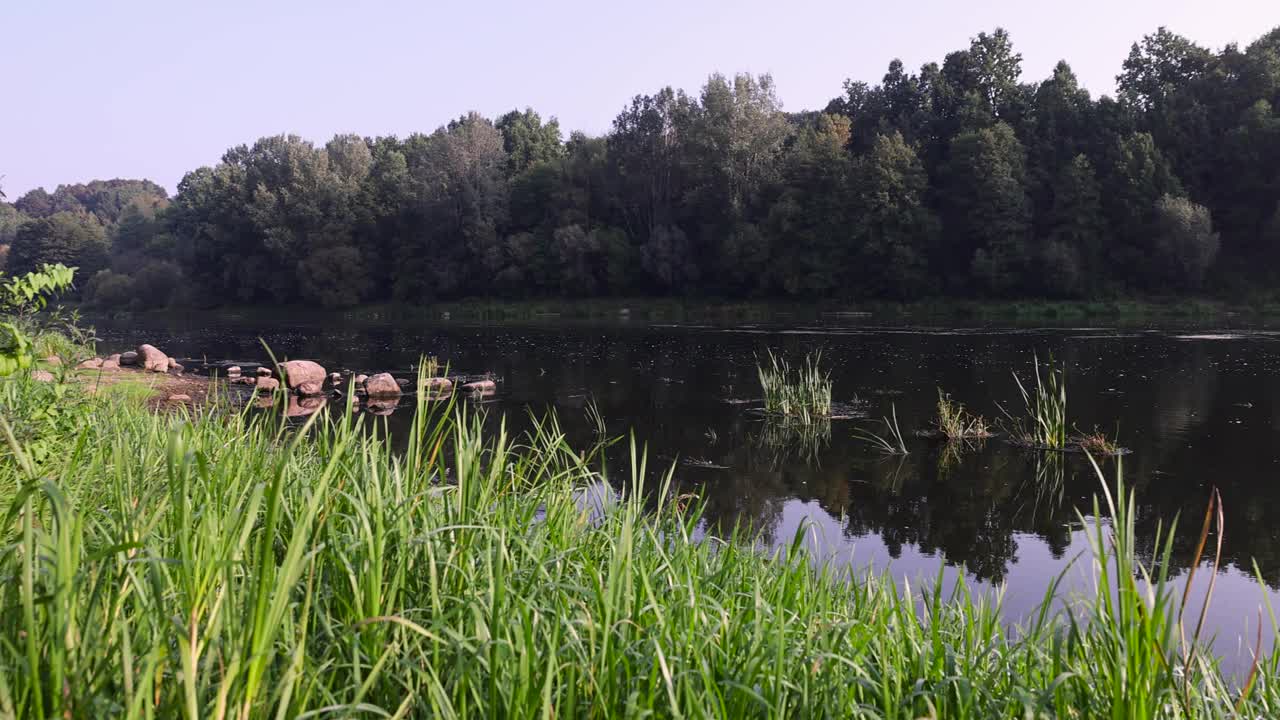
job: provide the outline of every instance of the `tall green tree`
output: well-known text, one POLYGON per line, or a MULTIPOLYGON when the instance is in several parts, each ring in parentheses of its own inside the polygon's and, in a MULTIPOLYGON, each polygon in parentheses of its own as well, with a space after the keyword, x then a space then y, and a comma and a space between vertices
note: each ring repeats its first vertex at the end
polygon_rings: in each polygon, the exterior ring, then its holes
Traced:
MULTIPOLYGON (((969 268, 975 289, 996 294, 1006 294, 1019 289, 1024 280, 1030 253, 1031 209, 1025 186, 1025 152, 1010 125, 997 122, 994 126, 961 134, 951 143, 950 158, 941 190, 945 199, 946 246, 941 253, 951 268, 969 268)), ((952 283, 963 283, 968 278, 962 273, 952 283)))

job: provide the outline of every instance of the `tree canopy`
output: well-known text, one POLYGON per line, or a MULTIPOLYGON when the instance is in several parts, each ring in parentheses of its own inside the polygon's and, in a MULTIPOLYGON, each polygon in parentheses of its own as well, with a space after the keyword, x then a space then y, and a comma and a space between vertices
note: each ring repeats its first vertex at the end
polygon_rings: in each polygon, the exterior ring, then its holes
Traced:
POLYGON ((0 207, 0 253, 13 269, 60 261, 104 274, 87 291, 106 304, 171 302, 305 303, 334 307, 393 300, 415 302, 472 296, 513 297, 632 295, 907 299, 935 295, 1089 297, 1101 294, 1214 292, 1274 285, 1280 237, 1280 28, 1247 46, 1209 50, 1162 27, 1138 41, 1120 66, 1117 97, 1091 97, 1064 60, 1044 80, 1027 79, 1010 34, 998 28, 914 72, 894 59, 877 85, 850 79, 823 111, 787 113, 769 75, 712 75, 697 93, 663 87, 631 99, 602 138, 563 133, 557 120, 526 107, 491 119, 470 112, 431 132, 401 138, 338 135, 322 145, 288 134, 229 149, 218 164, 188 172, 173 198, 146 180, 111 180, 33 190, 0 207))

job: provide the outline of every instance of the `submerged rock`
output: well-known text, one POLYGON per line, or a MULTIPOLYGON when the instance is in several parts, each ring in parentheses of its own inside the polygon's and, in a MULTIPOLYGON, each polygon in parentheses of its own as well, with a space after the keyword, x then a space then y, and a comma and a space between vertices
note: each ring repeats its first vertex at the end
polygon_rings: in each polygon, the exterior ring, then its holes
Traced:
POLYGON ((481 380, 464 384, 462 388, 464 391, 476 393, 491 393, 496 391, 496 383, 492 380, 481 380))
POLYGON ((260 377, 271 377, 273 373, 271 369, 265 366, 259 366, 256 371, 256 375, 260 377))
POLYGON ((451 392, 453 388, 453 382, 447 378, 440 377, 436 378, 427 378, 423 380, 422 389, 429 394, 446 394, 451 392))
POLYGON ((401 396, 401 390, 399 385, 393 376, 388 373, 381 373, 368 378, 364 384, 366 393, 371 397, 385 397, 394 398, 401 396))
POLYGON ((280 384, 277 379, 269 377, 261 377, 256 380, 256 385, 257 389, 263 392, 274 392, 280 388, 280 384))
POLYGON ((242 368, 237 365, 228 367, 225 371, 226 375, 230 377, 235 376, 240 376, 242 372, 242 368))

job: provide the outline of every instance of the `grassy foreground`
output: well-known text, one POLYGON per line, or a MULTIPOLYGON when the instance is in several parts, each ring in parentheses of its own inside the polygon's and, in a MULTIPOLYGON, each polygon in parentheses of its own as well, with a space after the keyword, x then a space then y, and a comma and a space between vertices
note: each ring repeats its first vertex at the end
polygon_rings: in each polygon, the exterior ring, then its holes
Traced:
POLYGON ((959 590, 902 589, 886 577, 845 578, 833 569, 813 569, 799 542, 769 557, 745 543, 694 542, 697 512, 661 491, 638 493, 642 452, 621 475, 629 491, 599 512, 584 511, 581 491, 603 482, 599 450, 574 451, 550 417, 526 438, 482 434, 478 417, 452 405, 418 413, 403 454, 392 454, 356 416, 318 413, 306 428, 281 429, 273 418, 223 413, 154 415, 127 398, 71 398, 78 420, 55 429, 61 450, 35 458, 23 450, 42 430, 12 424, 50 399, 53 388, 19 378, 0 382, 0 417, 7 419, 0 469, 4 541, 0 570, 0 717, 282 718, 287 717, 696 717, 1037 718, 1274 717, 1280 714, 1280 672, 1274 656, 1261 660, 1252 677, 1233 684, 1223 678, 1161 576, 1139 586, 1130 498, 1105 493, 1101 511, 1114 519, 1093 536, 1098 595, 1073 617, 1047 610, 1018 634, 1006 632, 997 607, 959 590))

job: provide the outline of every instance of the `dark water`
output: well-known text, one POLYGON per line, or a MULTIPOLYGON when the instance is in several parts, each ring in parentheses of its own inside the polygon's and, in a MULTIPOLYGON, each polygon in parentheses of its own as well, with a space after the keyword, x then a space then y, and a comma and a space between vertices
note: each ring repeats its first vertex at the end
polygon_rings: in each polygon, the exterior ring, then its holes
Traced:
MULTIPOLYGON (((769 349, 796 362, 819 349, 834 381, 835 396, 874 420, 895 408, 904 431, 923 428, 932 420, 939 387, 988 419, 1021 409, 1012 371, 1029 378, 1034 354, 1054 357, 1067 368, 1070 419, 1080 430, 1103 429, 1132 451, 1122 459, 1124 477, 1139 493, 1139 541, 1151 552, 1157 521, 1182 517, 1170 571, 1185 578, 1211 488, 1220 490, 1225 508, 1224 566, 1209 613, 1229 666, 1243 662, 1265 595, 1280 601, 1280 401, 1280 334, 1265 330, 1209 328, 1113 329, 1106 328, 884 327, 858 319, 742 325, 654 325, 636 321, 486 325, 444 321, 358 321, 316 316, 283 320, 245 313, 92 318, 107 353, 149 342, 178 357, 241 362, 266 360, 259 336, 279 355, 317 360, 331 370, 395 373, 407 378, 421 355, 431 353, 457 373, 495 376, 500 388, 486 408, 505 412, 517 427, 529 409, 555 408, 572 436, 585 443, 593 436, 585 408, 593 400, 613 432, 632 431, 649 446, 651 461, 676 465, 676 482, 706 499, 710 534, 738 525, 752 528, 765 543, 788 544, 800 528, 818 558, 884 570, 915 582, 943 571, 948 582, 962 573, 986 587, 1002 587, 1009 616, 1024 617, 1040 600, 1049 582, 1065 570, 1072 591, 1087 591, 1088 545, 1076 510, 1087 512, 1100 484, 1084 457, 1030 453, 996 440, 958 454, 926 439, 910 438, 906 457, 884 457, 853 434, 871 420, 838 420, 816 437, 799 437, 760 416, 756 359, 769 349), (1255 561, 1266 585, 1252 578, 1255 561)), ((403 409, 391 421, 408 421, 403 409)), ((1115 460, 1103 467, 1113 477, 1115 460)))

